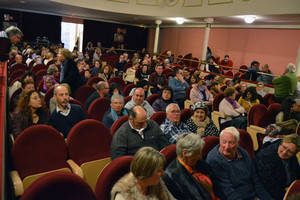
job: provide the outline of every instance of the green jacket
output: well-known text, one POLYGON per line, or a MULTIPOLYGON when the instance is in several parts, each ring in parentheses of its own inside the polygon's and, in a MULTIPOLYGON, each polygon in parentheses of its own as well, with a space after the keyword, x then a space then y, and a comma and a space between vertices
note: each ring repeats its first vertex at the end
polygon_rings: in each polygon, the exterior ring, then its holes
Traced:
POLYGON ((296 77, 295 73, 287 73, 275 79, 271 82, 274 84, 275 90, 275 97, 280 97, 278 98, 291 96, 293 95, 295 90, 296 90, 296 86, 298 81, 297 75, 296 77))

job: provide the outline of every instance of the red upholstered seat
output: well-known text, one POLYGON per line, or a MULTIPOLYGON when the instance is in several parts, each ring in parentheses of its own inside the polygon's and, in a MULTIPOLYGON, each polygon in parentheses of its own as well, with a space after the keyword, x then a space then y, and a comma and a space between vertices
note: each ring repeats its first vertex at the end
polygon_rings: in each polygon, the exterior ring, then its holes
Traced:
POLYGON ((126 103, 130 101, 132 98, 132 96, 125 96, 124 101, 124 105, 126 105, 126 103))
POLYGON ((249 68, 245 65, 241 65, 239 69, 239 72, 245 73, 248 69, 249 68))
POLYGON ((93 119, 87 119, 77 123, 70 131, 67 138, 67 144, 70 158, 75 161, 79 165, 94 160, 110 157, 110 146, 112 138, 108 130, 103 123, 93 119))
POLYGON ((267 108, 270 104, 275 103, 274 98, 274 94, 270 93, 266 94, 263 98, 263 103, 267 108))
POLYGON ((264 119, 265 114, 267 111, 267 109, 265 105, 261 104, 254 104, 250 109, 248 115, 248 125, 255 125, 261 127, 265 127, 266 123, 266 119, 264 119))
POLYGON ((219 105, 221 101, 222 101, 224 97, 224 93, 219 93, 221 94, 216 95, 216 97, 214 98, 212 106, 214 112, 215 111, 219 111, 219 105))
POLYGON ((84 104, 86 100, 87 100, 90 95, 96 91, 95 88, 92 87, 88 85, 84 85, 82 86, 76 90, 76 91, 73 96, 74 96, 75 99, 79 101, 83 104, 84 104))
POLYGON ((43 75, 44 77, 47 73, 47 69, 42 69, 40 70, 35 73, 36 79, 36 84, 39 84, 43 79, 43 75))
POLYGON ((120 90, 122 91, 124 88, 126 84, 125 83, 122 78, 118 77, 114 76, 116 77, 112 77, 108 82, 109 84, 113 82, 114 82, 118 85, 120 90))
POLYGON ((15 109, 13 107, 17 106, 18 105, 14 105, 14 101, 16 97, 17 99, 17 96, 21 94, 22 90, 22 88, 20 88, 16 90, 12 95, 9 102, 9 106, 11 109, 15 109))
POLYGON ((230 71, 227 71, 224 75, 230 76, 233 77, 233 72, 229 70, 230 71))
POLYGON ((240 129, 238 129, 238 130, 240 134, 239 146, 246 150, 251 158, 253 159, 255 156, 254 150, 253 147, 253 143, 251 137, 247 131, 240 129))
POLYGON ((233 77, 233 78, 238 77, 239 77, 241 76, 241 72, 236 72, 233 77))
POLYGON ((267 120, 267 125, 272 124, 270 123, 275 123, 276 119, 276 115, 280 112, 281 108, 281 104, 277 103, 273 103, 269 105, 267 111, 265 118, 269 120, 267 120))
POLYGON ((161 111, 154 113, 151 117, 150 119, 155 121, 159 124, 157 125, 160 125, 165 121, 166 117, 166 112, 164 111, 161 111))
POLYGON ((98 83, 100 81, 105 81, 103 79, 97 76, 95 76, 90 78, 89 78, 86 84, 87 85, 92 87, 93 85, 98 83))
POLYGON ((186 88, 186 93, 185 98, 190 100, 190 94, 192 87, 191 85, 190 87, 186 88))
POLYGON ((24 73, 27 69, 27 66, 26 65, 21 63, 22 64, 16 64, 11 68, 9 70, 10 74, 11 74, 15 71, 20 69, 24 71, 24 73))
POLYGON ((43 176, 34 182, 26 191, 21 198, 21 200, 42 200, 40 199, 47 200, 87 200, 96 200, 94 193, 85 181, 76 175, 69 172, 53 172, 43 176))
POLYGON ((168 146, 167 146, 160 151, 165 157, 166 159, 166 165, 164 167, 166 168, 168 165, 169 164, 177 157, 176 150, 176 144, 172 144, 168 146))
POLYGON ((36 125, 28 128, 23 131, 16 139, 13 145, 12 152, 12 159, 14 168, 18 171, 22 179, 30 175, 36 174, 62 168, 69 168, 67 162, 67 147, 64 141, 64 137, 55 129, 47 125, 36 125))
POLYGON ((88 109, 88 112, 89 118, 99 120, 97 121, 102 121, 102 119, 104 115, 108 110, 110 107, 110 103, 111 103, 109 98, 103 97, 105 98, 98 98, 93 101, 90 105, 88 109))
POLYGON ((215 136, 207 136, 204 138, 205 144, 202 150, 202 158, 205 159, 210 150, 212 150, 215 146, 219 144, 219 137, 215 136))
POLYGON ((146 99, 149 104, 152 105, 154 101, 160 97, 160 95, 158 94, 153 94, 146 99))
POLYGON ((298 195, 299 198, 300 188, 300 180, 295 180, 289 187, 287 190, 287 191, 283 199, 283 200, 298 199, 294 197, 295 198, 291 198, 295 195, 298 195))
POLYGON ((53 87, 49 88, 45 94, 44 99, 45 102, 48 108, 49 108, 50 99, 53 97, 54 93, 54 88, 56 87, 53 87))
POLYGON ((10 74, 9 79, 11 81, 16 80, 14 79, 19 78, 23 75, 25 71, 22 69, 18 69, 16 70, 15 70, 10 74))
POLYGON ((186 123, 186 122, 193 114, 193 110, 191 109, 183 109, 181 112, 181 121, 185 123, 186 123))
POLYGON ((133 158, 132 156, 124 156, 117 158, 107 165, 103 170, 98 179, 95 190, 95 193, 97 200, 107 200, 111 199, 110 194, 110 192, 115 183, 123 176, 130 171, 130 165, 133 158))
POLYGON ((36 74, 39 70, 44 69, 48 70, 47 69, 47 67, 43 64, 38 64, 34 66, 33 66, 31 70, 32 72, 36 74))
POLYGON ((127 85, 126 85, 122 92, 125 97, 129 95, 131 90, 137 86, 134 84, 129 84, 127 85))
POLYGON ((119 119, 114 122, 111 128, 110 133, 112 136, 113 136, 118 129, 126 122, 128 121, 128 115, 126 115, 119 118, 119 119))
POLYGON ((83 104, 79 101, 73 98, 74 99, 70 99, 69 102, 69 103, 76 104, 80 106, 81 106, 81 107, 87 116, 87 113, 88 115, 87 110, 83 104))
POLYGON ((174 71, 172 69, 168 68, 167 70, 166 68, 163 72, 167 77, 167 79, 170 75, 171 77, 174 71))

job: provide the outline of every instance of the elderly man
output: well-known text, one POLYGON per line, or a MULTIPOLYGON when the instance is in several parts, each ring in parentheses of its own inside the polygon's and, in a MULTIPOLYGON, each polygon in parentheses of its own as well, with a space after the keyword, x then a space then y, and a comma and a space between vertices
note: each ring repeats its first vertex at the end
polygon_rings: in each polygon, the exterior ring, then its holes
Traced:
POLYGON ((124 97, 118 94, 114 94, 111 98, 111 108, 105 113, 103 118, 102 121, 107 128, 110 129, 114 122, 120 117, 126 115, 128 115, 128 111, 125 109, 124 108, 124 97))
POLYGON ((102 97, 106 97, 108 95, 109 91, 109 86, 107 82, 103 81, 99 81, 95 86, 96 87, 96 91, 89 96, 87 100, 86 99, 84 106, 85 104, 86 109, 88 109, 91 103, 96 99, 102 97))
POLYGON ((65 138, 66 138, 69 132, 74 125, 79 122, 87 118, 86 115, 81 107, 81 106, 74 104, 70 104, 69 101, 70 98, 68 89, 64 86, 63 85, 59 85, 55 87, 54 92, 54 100, 55 98, 57 104, 56 108, 51 115, 49 123, 56 129, 63 134, 65 138))
POLYGON ((188 126, 184 123, 180 121, 180 117, 181 113, 179 106, 175 103, 170 103, 166 108, 166 118, 164 123, 160 125, 160 127, 168 139, 170 143, 175 144, 179 135, 183 133, 185 133, 189 132, 188 126))
POLYGON ((293 181, 300 178, 300 168, 297 159, 296 155, 300 150, 300 137, 296 135, 291 135, 283 138, 283 140, 276 141, 276 142, 261 150, 256 156, 254 160, 255 166, 259 177, 265 188, 274 199, 278 200, 282 200, 286 192, 285 188, 289 186, 293 181))
POLYGON ((258 198, 262 200, 271 200, 272 198, 265 190, 258 177, 255 171, 254 166, 250 157, 246 151, 238 146, 239 138, 240 136, 238 130, 234 127, 228 127, 221 132, 220 137, 220 144, 213 148, 208 154, 206 159, 207 163, 211 166, 215 174, 220 187, 219 188, 221 193, 220 198, 226 200, 252 200, 258 198))
POLYGON ((170 145, 167 139, 160 129, 156 122, 151 120, 147 120, 147 116, 146 111, 143 107, 138 105, 133 107, 129 112, 129 120, 124 124, 120 127, 114 135, 111 145, 111 158, 114 159, 121 156, 128 155, 133 155, 142 147, 146 146, 150 146, 156 149, 156 150, 160 150, 164 147, 170 145))
POLYGON ((20 64, 24 65, 24 67, 26 66, 22 63, 23 59, 22 55, 18 54, 15 56, 15 62, 9 67, 13 68, 15 65, 19 64, 20 66, 20 64))
POLYGON ((14 26, 9 26, 5 31, 1 31, 0 34, 0 61, 4 61, 8 59, 8 55, 12 44, 17 44, 21 39, 23 35, 22 31, 18 28, 14 26))
POLYGON ((138 105, 143 106, 147 113, 147 118, 149 119, 155 112, 151 105, 146 101, 144 100, 145 98, 145 92, 143 88, 136 88, 133 94, 133 96, 131 100, 125 105, 125 108, 128 110, 132 109, 134 106, 138 105))
POLYGON ((202 160, 202 150, 204 146, 204 142, 199 135, 191 133, 187 133, 180 135, 176 147, 177 159, 171 162, 167 167, 163 179, 168 189, 176 199, 195 200, 204 199, 217 200, 216 181, 213 173, 211 168, 206 162, 202 160))
POLYGON ((272 83, 274 84, 275 90, 274 97, 275 95, 275 101, 278 103, 282 103, 282 102, 284 99, 293 95, 296 89, 297 84, 298 80, 295 71, 296 73, 296 67, 293 63, 289 63, 286 68, 285 74, 273 80, 272 83))

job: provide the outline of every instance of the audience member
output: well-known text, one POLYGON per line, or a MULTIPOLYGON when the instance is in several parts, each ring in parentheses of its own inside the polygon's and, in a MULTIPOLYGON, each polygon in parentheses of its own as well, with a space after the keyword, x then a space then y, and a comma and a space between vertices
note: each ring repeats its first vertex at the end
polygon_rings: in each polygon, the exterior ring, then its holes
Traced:
POLYGON ((164 156, 156 150, 150 147, 143 147, 136 153, 132 162, 130 166, 130 172, 117 181, 113 187, 111 193, 111 200, 133 199, 154 200, 154 199, 165 200, 174 200, 173 196, 171 195, 163 182, 161 178, 164 174, 164 170, 163 168, 166 162, 166 160, 164 156))
POLYGON ((39 92, 42 92, 44 94, 52 87, 56 84, 57 84, 56 80, 55 80, 54 76, 49 75, 45 75, 43 78, 43 83, 42 90, 39 92))
POLYGON ((104 80, 104 81, 108 82, 110 78, 114 76, 113 70, 111 66, 109 65, 103 65, 98 76, 104 80))
POLYGON ((169 80, 169 85, 173 90, 173 99, 176 103, 177 102, 181 109, 185 108, 184 107, 184 103, 186 95, 186 88, 190 87, 189 86, 189 84, 184 80, 183 73, 181 69, 177 69, 175 72, 175 76, 169 80))
POLYGON ((258 82, 256 87, 256 91, 258 95, 259 94, 262 98, 263 97, 267 94, 266 93, 264 90, 264 83, 260 82, 258 82))
POLYGON ((295 135, 291 135, 283 138, 283 140, 276 141, 276 142, 263 149, 258 153, 256 155, 254 161, 257 173, 262 183, 273 199, 282 200, 286 192, 286 188, 295 180, 300 179, 300 167, 296 155, 300 150, 300 137, 295 135))
POLYGON ((274 85, 275 90, 274 97, 275 95, 275 100, 277 103, 281 103, 284 99, 293 95, 296 89, 298 79, 295 73, 296 73, 296 67, 293 63, 289 63, 286 68, 285 74, 279 77, 274 79, 272 82, 274 85))
POLYGON ((163 74, 163 65, 159 63, 155 66, 155 72, 152 73, 149 78, 149 82, 152 87, 151 92, 157 94, 161 93, 163 87, 168 85, 168 80, 165 74, 163 74))
POLYGON ((33 125, 40 124, 47 124, 49 120, 49 114, 46 108, 42 98, 38 92, 33 90, 26 93, 19 99, 18 103, 17 112, 13 114, 12 119, 12 132, 15 138, 24 130, 29 127, 33 125))
POLYGON ((70 104, 69 101, 70 98, 68 88, 62 85, 59 85, 55 87, 54 92, 54 97, 57 104, 56 108, 51 115, 50 120, 50 124, 56 129, 63 134, 65 138, 66 138, 69 132, 74 125, 79 122, 87 118, 87 117, 80 105, 74 104, 70 104))
POLYGON ((102 65, 100 60, 95 60, 94 62, 94 66, 90 71, 91 75, 93 76, 97 76, 101 69, 101 65, 102 65))
POLYGON ((0 53, 0 61, 5 61, 8 59, 8 55, 12 44, 16 44, 20 42, 20 41, 23 36, 23 35, 22 31, 18 28, 14 26, 11 26, 9 27, 3 31, 0 32, 0 38, 4 39, 3 40, 3 42, 1 44, 2 47, 0 53))
POLYGON ((265 73, 267 74, 260 74, 257 79, 257 81, 269 84, 272 84, 272 81, 274 77, 272 75, 274 74, 270 71, 269 66, 270 65, 266 64, 264 65, 263 66, 261 72, 265 73), (271 75, 266 75, 269 74, 271 75))
POLYGON ((245 109, 235 100, 235 89, 233 88, 227 88, 224 92, 224 96, 225 98, 220 102, 219 107, 219 111, 225 113, 226 117, 225 119, 221 119, 221 125, 225 127, 234 126, 234 127, 246 130, 247 124, 247 117, 245 113, 245 109))
POLYGON ((206 160, 212 169, 216 176, 216 178, 219 184, 219 189, 221 193, 220 199, 237 200, 250 200, 258 198, 262 200, 269 200, 273 198, 266 192, 257 175, 254 166, 250 157, 246 151, 238 146, 240 135, 237 129, 233 127, 228 127, 221 132, 220 137, 220 143, 211 150, 208 154, 206 160))
POLYGON ((211 106, 213 102, 213 96, 208 89, 207 90, 206 84, 204 80, 200 80, 197 85, 195 84, 193 85, 191 90, 190 93, 190 98, 193 103, 199 102, 203 102, 207 105, 209 105, 211 106))
POLYGON ((147 81, 149 80, 150 72, 150 68, 149 70, 148 65, 142 65, 142 66, 141 68, 137 70, 136 77, 139 81, 145 80, 147 81))
POLYGON ((196 102, 193 106, 193 110, 194 112, 190 119, 187 120, 187 125, 190 131, 202 137, 211 136, 219 136, 219 132, 217 128, 213 122, 209 117, 209 112, 208 108, 206 104, 202 102, 196 102))
POLYGON ((257 72, 261 71, 259 70, 259 66, 261 64, 257 61, 253 61, 252 60, 251 65, 252 66, 248 67, 248 70, 245 75, 245 79, 247 80, 256 81, 258 76, 257 72))
POLYGON ((107 96, 109 92, 109 86, 107 82, 103 81, 100 81, 96 84, 95 89, 96 87, 96 91, 91 94, 85 102, 84 104, 86 108, 87 110, 91 104, 95 99, 103 97, 107 97, 107 96))
POLYGON ((219 67, 216 63, 215 61, 216 61, 215 57, 211 56, 209 59, 209 62, 207 63, 205 67, 205 71, 216 73, 220 73, 220 71, 219 67))
POLYGON ((127 62, 124 60, 124 55, 121 55, 120 54, 119 59, 116 63, 114 67, 116 70, 117 68, 118 74, 118 76, 122 77, 123 75, 124 68, 127 62))
POLYGON ((98 47, 97 46, 93 55, 93 62, 97 61, 95 60, 100 60, 101 56, 101 49, 98 47))
POLYGON ((20 88, 22 88, 22 83, 27 82, 31 82, 35 83, 35 77, 34 73, 30 71, 26 71, 21 77, 19 81, 15 81, 13 85, 9 87, 9 97, 11 97, 15 91, 19 89, 20 88))
POLYGON ((213 96, 214 99, 216 96, 217 95, 221 93, 222 93, 220 85, 218 82, 212 82, 212 83, 210 87, 210 91, 213 96))
POLYGON ((133 66, 126 69, 126 73, 124 75, 123 73, 123 78, 126 83, 129 84, 134 83, 136 77, 136 73, 139 67, 139 62, 135 62, 134 64, 133 62, 133 66))
POLYGON ((128 115, 128 113, 126 109, 124 109, 124 97, 118 94, 114 94, 111 98, 111 107, 104 115, 102 121, 106 127, 110 130, 110 129, 113 124, 118 118, 123 116, 128 115))
POLYGON ((143 107, 138 105, 133 107, 129 112, 129 120, 124 124, 120 127, 114 135, 111 145, 111 158, 114 159, 121 156, 128 155, 133 155, 142 147, 146 146, 150 146, 158 150, 160 150, 169 144, 167 139, 160 129, 156 122, 151 120, 147 120, 147 115, 146 111, 143 107))
POLYGON ((185 133, 189 132, 188 126, 185 123, 181 122, 181 112, 179 107, 178 104, 174 103, 170 103, 166 108, 166 118, 163 124, 160 125, 160 127, 163 132, 166 136, 171 144, 175 144, 177 140, 179 135, 185 133))
POLYGON ((129 110, 138 105, 143 106, 147 113, 147 118, 149 119, 155 112, 151 106, 145 99, 145 93, 144 89, 139 87, 140 88, 136 88, 134 91, 132 99, 128 102, 126 103, 125 108, 129 110))
POLYGON ((193 74, 192 74, 190 78, 190 79, 189 83, 191 87, 193 84, 197 84, 199 81, 199 77, 197 75, 193 74))
POLYGON ((133 96, 133 94, 135 90, 135 89, 141 87, 139 88, 143 88, 145 93, 145 97, 147 98, 152 95, 151 91, 149 87, 149 82, 145 80, 144 80, 137 82, 136 87, 136 88, 134 88, 130 91, 129 96, 133 96))
POLYGON ((23 64, 23 59, 22 55, 18 54, 15 56, 15 63, 14 63, 10 65, 10 69, 14 67, 15 65, 19 64, 23 64))
POLYGON ((120 89, 120 88, 117 83, 113 82, 112 81, 109 85, 109 89, 108 96, 110 98, 114 95, 116 94, 123 95, 120 89))
POLYGON ((222 65, 224 71, 225 70, 232 70, 233 64, 232 60, 229 59, 229 55, 225 55, 223 60, 221 60, 220 65, 222 65))
POLYGON ((250 87, 248 87, 239 99, 238 102, 245 110, 246 113, 248 113, 251 107, 256 104, 260 104, 260 102, 258 98, 258 93, 257 95, 256 88, 252 86, 250 87))
POLYGON ((166 107, 171 103, 173 103, 173 91, 171 87, 167 86, 163 88, 160 98, 156 99, 153 103, 152 106, 155 112, 162 111, 166 111, 166 107))
POLYGON ((168 165, 163 179, 167 187, 174 197, 177 199, 200 200, 198 199, 220 200, 215 196, 219 194, 218 193, 216 185, 217 185, 215 177, 213 172, 210 166, 206 162, 202 160, 202 150, 205 144, 203 140, 198 136, 192 133, 186 133, 181 135, 180 134, 178 141, 176 145, 176 149, 177 159, 174 160, 168 165))

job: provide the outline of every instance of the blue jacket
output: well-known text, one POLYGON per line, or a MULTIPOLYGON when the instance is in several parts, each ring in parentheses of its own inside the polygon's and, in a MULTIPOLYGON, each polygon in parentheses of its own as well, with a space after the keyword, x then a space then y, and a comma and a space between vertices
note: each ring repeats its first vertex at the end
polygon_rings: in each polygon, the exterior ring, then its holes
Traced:
POLYGON ((175 79, 177 78, 172 78, 171 81, 170 79, 168 84, 173 90, 173 98, 174 100, 181 99, 185 99, 186 92, 186 88, 190 87, 189 86, 189 85, 186 81, 183 83, 179 80, 175 79))

